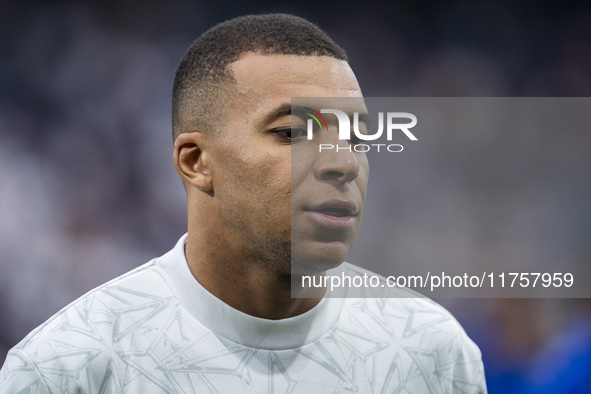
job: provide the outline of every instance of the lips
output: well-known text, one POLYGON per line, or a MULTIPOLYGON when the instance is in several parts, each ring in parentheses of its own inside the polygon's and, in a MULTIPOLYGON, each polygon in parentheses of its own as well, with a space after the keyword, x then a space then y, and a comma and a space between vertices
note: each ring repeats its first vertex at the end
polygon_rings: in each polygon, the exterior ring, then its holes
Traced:
POLYGON ((327 227, 335 229, 345 229, 354 226, 358 212, 357 205, 352 201, 330 200, 306 210, 314 222, 323 227, 327 227))
POLYGON ((334 200, 330 200, 323 203, 313 207, 309 209, 309 211, 318 212, 328 216, 341 217, 356 216, 358 211, 357 205, 351 201, 334 200))
POLYGON ((352 216, 351 211, 347 209, 331 208, 325 208, 327 209, 322 209, 318 211, 316 211, 324 214, 328 216, 341 217, 352 216))

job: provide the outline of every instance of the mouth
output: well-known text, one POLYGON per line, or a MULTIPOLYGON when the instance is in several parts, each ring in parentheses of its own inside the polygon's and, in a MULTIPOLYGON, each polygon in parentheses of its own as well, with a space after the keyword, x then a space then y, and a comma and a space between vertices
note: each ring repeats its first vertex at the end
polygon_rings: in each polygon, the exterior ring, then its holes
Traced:
POLYGON ((318 212, 327 216, 338 217, 346 217, 353 216, 353 212, 351 209, 343 208, 330 207, 328 208, 324 208, 317 210, 312 211, 314 212, 318 212))
POLYGON ((340 200, 335 199, 331 200, 328 200, 320 204, 311 207, 306 210, 314 212, 319 212, 326 215, 331 216, 339 217, 352 216, 356 216, 358 213, 358 209, 357 205, 354 201, 350 200, 340 200))
POLYGON ((343 229, 351 227, 355 222, 359 211, 357 205, 352 201, 330 200, 306 210, 314 221, 324 227, 343 229))

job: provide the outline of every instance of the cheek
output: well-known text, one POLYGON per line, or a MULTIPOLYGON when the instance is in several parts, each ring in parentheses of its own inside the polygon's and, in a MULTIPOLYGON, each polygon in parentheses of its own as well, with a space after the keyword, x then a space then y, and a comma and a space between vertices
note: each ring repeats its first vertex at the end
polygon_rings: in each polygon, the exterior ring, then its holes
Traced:
POLYGON ((297 204, 296 198, 303 197, 302 194, 306 194, 311 190, 305 190, 315 183, 314 177, 315 179, 314 169, 318 157, 316 152, 317 146, 300 144, 298 145, 294 145, 291 150, 290 171, 289 175, 290 179, 292 193, 292 197, 297 204))
POLYGON ((263 186, 261 191, 271 208, 275 207, 275 209, 284 212, 285 209, 289 209, 292 188, 291 169, 288 161, 286 162, 281 160, 279 161, 269 160, 262 164, 263 167, 261 183, 263 186))
POLYGON ((289 203, 291 188, 291 175, 289 159, 285 159, 278 156, 269 154, 264 156, 260 155, 234 156, 232 160, 221 168, 219 172, 222 176, 218 186, 219 198, 226 200, 231 197, 232 205, 237 205, 236 208, 247 209, 263 214, 277 215, 277 209, 285 209, 284 205, 289 203))
POLYGON ((360 162, 360 167, 359 174, 357 179, 358 183, 358 187, 362 196, 364 200, 367 192, 367 187, 369 176, 369 165, 366 156, 363 161, 360 162))

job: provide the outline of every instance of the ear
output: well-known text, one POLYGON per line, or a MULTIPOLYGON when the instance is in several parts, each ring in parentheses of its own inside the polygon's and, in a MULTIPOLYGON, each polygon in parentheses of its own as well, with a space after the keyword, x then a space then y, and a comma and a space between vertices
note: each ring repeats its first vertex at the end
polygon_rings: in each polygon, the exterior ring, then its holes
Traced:
POLYGON ((174 145, 174 162, 177 171, 186 186, 190 185, 204 192, 209 193, 213 193, 213 184, 209 167, 207 144, 207 140, 206 136, 199 132, 192 132, 190 133, 183 133, 178 136, 174 145))

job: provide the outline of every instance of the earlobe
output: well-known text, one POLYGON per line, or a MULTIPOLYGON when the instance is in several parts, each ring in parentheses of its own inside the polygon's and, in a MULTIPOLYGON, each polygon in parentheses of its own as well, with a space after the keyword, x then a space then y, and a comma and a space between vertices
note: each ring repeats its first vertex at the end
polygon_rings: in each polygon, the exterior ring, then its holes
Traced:
POLYGON ((183 133, 176 139, 174 149, 174 160, 177 171, 186 185, 190 185, 204 192, 209 193, 213 192, 213 184, 211 178, 211 174, 209 169, 208 154, 205 148, 205 142, 202 134, 197 131, 192 133, 183 133))

